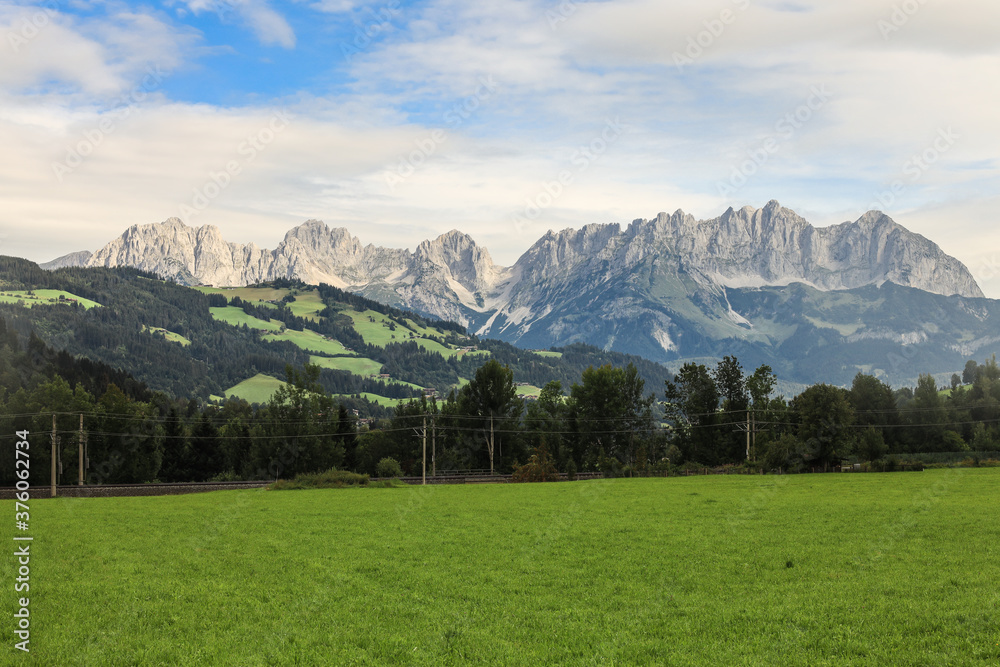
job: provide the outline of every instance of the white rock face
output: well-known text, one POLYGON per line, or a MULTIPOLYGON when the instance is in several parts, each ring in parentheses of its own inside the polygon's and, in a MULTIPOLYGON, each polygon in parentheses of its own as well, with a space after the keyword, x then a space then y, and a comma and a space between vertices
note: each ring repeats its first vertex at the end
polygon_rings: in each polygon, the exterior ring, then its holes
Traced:
MULTIPOLYGON (((420 244, 414 252, 363 245, 345 229, 332 229, 314 219, 290 230, 274 251, 226 241, 215 226, 188 227, 175 217, 158 224, 133 226, 95 254, 75 253, 46 265, 133 266, 190 284, 238 286, 280 278, 297 278, 309 283, 323 282, 467 325, 474 322, 483 334, 514 329, 526 332, 537 321, 583 293, 602 290, 605 285, 634 294, 625 300, 594 304, 590 312, 608 318, 625 311, 646 312, 656 321, 663 319, 658 307, 643 296, 651 286, 633 285, 640 275, 656 275, 658 288, 688 293, 699 290, 719 294, 723 288, 805 283, 824 290, 848 289, 887 281, 939 294, 982 297, 980 288, 962 263, 943 253, 936 244, 902 227, 880 212, 868 212, 857 221, 816 229, 801 217, 772 200, 763 209, 729 209, 716 219, 700 221, 681 211, 633 221, 624 231, 619 224, 594 225, 545 234, 508 269, 494 264, 488 252, 467 235, 455 230, 420 244)), ((665 350, 676 344, 665 332, 656 339, 665 350)))
POLYGON ((39 264, 40 268, 48 270, 53 270, 65 267, 70 267, 85 266, 87 262, 93 254, 89 251, 78 251, 60 257, 45 263, 39 264))
MULTIPOLYGON (((817 229, 793 212, 772 201, 762 209, 746 207, 736 211, 731 208, 718 218, 701 222, 679 210, 672 215, 661 213, 652 220, 634 220, 623 233, 617 225, 589 226, 581 230, 566 230, 556 235, 550 231, 517 262, 580 263, 584 255, 598 261, 608 260, 619 270, 628 269, 651 257, 672 261, 687 272, 695 271, 726 287, 746 287, 803 282, 824 290, 848 289, 887 281, 945 295, 984 296, 964 264, 942 252, 936 244, 905 229, 880 212, 870 211, 856 221, 817 229)), ((551 269, 534 270, 539 275, 549 273, 551 269)))

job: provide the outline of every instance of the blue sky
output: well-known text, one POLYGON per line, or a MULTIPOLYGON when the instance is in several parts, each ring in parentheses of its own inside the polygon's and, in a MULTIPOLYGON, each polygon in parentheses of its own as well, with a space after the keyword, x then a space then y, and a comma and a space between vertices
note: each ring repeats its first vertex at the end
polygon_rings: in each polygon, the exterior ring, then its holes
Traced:
POLYGON ((50 0, 45 3, 0 1, 0 252, 44 261, 73 250, 98 248, 130 225, 180 217, 190 225, 217 225, 228 239, 273 248, 288 228, 313 217, 346 228, 365 243, 407 248, 456 227, 470 234, 507 265, 547 230, 645 218, 680 208, 704 219, 747 204, 760 207, 773 198, 820 226, 851 220, 877 207, 965 262, 988 294, 1000 298, 1000 228, 997 224, 1000 135, 995 118, 1000 57, 1000 4, 984 0, 933 2, 705 0, 488 0, 472 3, 455 0, 168 0, 156 2, 50 0))

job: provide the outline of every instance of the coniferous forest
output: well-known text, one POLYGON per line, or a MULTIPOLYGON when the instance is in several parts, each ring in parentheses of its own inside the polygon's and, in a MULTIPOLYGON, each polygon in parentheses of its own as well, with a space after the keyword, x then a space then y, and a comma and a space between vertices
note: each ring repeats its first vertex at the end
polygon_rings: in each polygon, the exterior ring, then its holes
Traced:
MULTIPOLYGON (((64 269, 49 273, 24 260, 0 258, 2 290, 63 290, 102 305, 88 310, 79 304, 0 304, 0 419, 5 439, 17 431, 31 431, 33 484, 48 484, 50 440, 55 418, 61 484, 77 482, 80 434, 86 439, 88 483, 112 483, 268 479, 337 468, 377 475, 380 462, 392 458, 404 474, 420 474, 424 428, 433 442, 436 469, 508 472, 540 459, 562 472, 599 471, 607 475, 665 474, 702 466, 734 466, 761 471, 823 470, 851 460, 888 470, 904 461, 933 462, 997 458, 1000 436, 1000 371, 994 358, 970 362, 945 388, 925 374, 914 387, 893 389, 877 378, 859 373, 849 388, 816 383, 789 399, 775 392, 779 380, 766 365, 750 371, 731 355, 713 365, 686 363, 676 374, 655 363, 574 344, 545 357, 495 341, 474 339, 459 325, 426 320, 325 285, 317 287, 325 307, 317 319, 295 316, 287 303, 264 305, 188 289, 133 269, 64 269), (266 341, 260 331, 217 322, 209 308, 240 307, 249 317, 279 319, 288 330, 315 330, 382 364, 382 372, 416 385, 451 388, 430 397, 414 387, 312 365, 308 353, 286 341, 266 341), (445 340, 474 343, 489 355, 441 356, 408 339, 379 346, 367 343, 342 312, 346 308, 378 312, 395 322, 433 326, 445 340), (268 401, 254 405, 240 399, 208 400, 257 371, 286 380, 268 401), (395 410, 374 404, 359 396, 366 391, 404 400, 395 410), (190 339, 190 346, 178 345, 147 329, 163 328, 190 339), (530 401, 516 394, 517 382, 543 387, 530 401)), ((13 460, 0 465, 0 484, 14 484, 13 460)), ((291 281, 271 287, 309 287, 291 281)))

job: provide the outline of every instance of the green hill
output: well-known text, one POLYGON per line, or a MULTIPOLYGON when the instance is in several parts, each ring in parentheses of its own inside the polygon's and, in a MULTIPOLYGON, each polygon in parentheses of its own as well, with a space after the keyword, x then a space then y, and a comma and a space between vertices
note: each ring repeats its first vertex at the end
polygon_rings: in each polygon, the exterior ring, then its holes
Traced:
POLYGON ((384 414, 384 406, 421 395, 426 387, 445 395, 491 356, 513 369, 516 382, 526 383, 523 393, 530 394, 554 379, 568 388, 588 366, 636 364, 650 391, 659 391, 669 374, 665 367, 633 356, 607 352, 585 345, 573 345, 557 350, 530 352, 499 341, 477 339, 456 323, 431 320, 324 285, 314 286, 288 281, 232 289, 184 287, 132 268, 65 268, 49 272, 26 260, 0 256, 0 292, 11 295, 32 292, 40 299, 29 306, 24 300, 0 300, 0 314, 22 337, 33 331, 49 346, 123 370, 156 391, 204 400, 236 394, 250 401, 264 401, 285 376, 285 366, 312 363, 322 368, 319 380, 324 389, 366 414, 384 414), (274 380, 263 384, 261 376, 274 380))

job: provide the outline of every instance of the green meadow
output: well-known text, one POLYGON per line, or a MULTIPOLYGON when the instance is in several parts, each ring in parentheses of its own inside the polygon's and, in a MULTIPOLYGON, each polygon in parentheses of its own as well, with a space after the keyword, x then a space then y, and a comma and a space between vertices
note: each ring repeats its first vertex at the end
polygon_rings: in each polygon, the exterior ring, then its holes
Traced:
MULTIPOLYGON (((13 648, 14 592, 4 596, 7 637, 2 650, 6 664, 95 665, 985 665, 1000 663, 1000 469, 942 469, 909 473, 597 480, 560 483, 275 491, 231 491, 168 497, 34 500, 31 505, 31 659, 13 648)), ((13 581, 14 549, 5 549, 3 569, 13 581)))
POLYGON ((257 303, 264 303, 272 301, 279 301, 290 291, 285 288, 261 287, 224 287, 220 288, 203 286, 198 286, 193 288, 205 294, 224 294, 228 300, 238 296, 241 300, 257 303))
POLYGON ((212 307, 209 309, 211 314, 214 319, 236 326, 246 325, 250 328, 274 331, 278 331, 282 328, 282 323, 275 320, 265 321, 248 314, 244 312, 241 308, 233 306, 228 306, 224 307, 212 307))
POLYGON ((276 302, 280 301, 290 293, 296 292, 294 301, 287 304, 294 315, 316 321, 318 317, 318 313, 325 308, 317 290, 300 292, 286 288, 260 287, 226 287, 222 288, 199 286, 194 289, 206 294, 223 294, 229 299, 237 297, 245 301, 271 308, 277 308, 276 302))
POLYGON ((348 371, 354 374, 365 376, 372 375, 377 375, 381 373, 382 364, 369 358, 349 356, 335 357, 324 357, 313 355, 310 358, 310 362, 323 368, 348 371))
MULTIPOLYGON (((397 407, 400 403, 404 403, 412 399, 399 399, 391 398, 368 392, 362 392, 357 395, 373 403, 377 403, 381 406, 386 407, 397 407)), ((354 394, 349 395, 341 394, 334 394, 333 397, 335 398, 346 396, 353 396, 354 394)))
POLYGON ((27 307, 35 305, 64 304, 71 304, 74 300, 86 309, 102 306, 98 303, 63 290, 43 289, 35 289, 29 295, 28 291, 0 291, 0 303, 20 303, 27 307))
POLYGON ((301 331, 287 329, 283 332, 274 334, 265 334, 262 339, 270 341, 276 341, 287 340, 304 350, 330 355, 348 355, 353 353, 347 351, 345 347, 337 340, 329 339, 318 333, 308 329, 301 331))
POLYGON ((187 346, 191 344, 191 341, 185 337, 177 333, 162 328, 150 327, 143 325, 143 331, 147 331, 158 334, 162 334, 167 341, 176 342, 183 346, 187 346))
POLYGON ((268 375, 258 373, 258 374, 241 382, 225 391, 226 397, 233 396, 244 399, 250 403, 264 403, 268 401, 276 390, 281 386, 285 384, 285 382, 268 375))
MULTIPOLYGON (((373 346, 384 347, 391 343, 400 343, 412 340, 422 348, 431 352, 436 352, 447 358, 462 353, 461 351, 447 346, 438 340, 441 336, 440 332, 418 325, 411 320, 406 320, 410 329, 395 323, 383 314, 371 310, 361 311, 346 309, 340 312, 353 320, 355 330, 363 337, 365 342, 373 346), (431 339, 418 337, 425 334, 431 336, 431 339), (395 327, 394 331, 390 326, 395 327), (415 337, 411 338, 412 333, 415 337)), ((488 357, 488 352, 482 351, 474 352, 488 357)))

